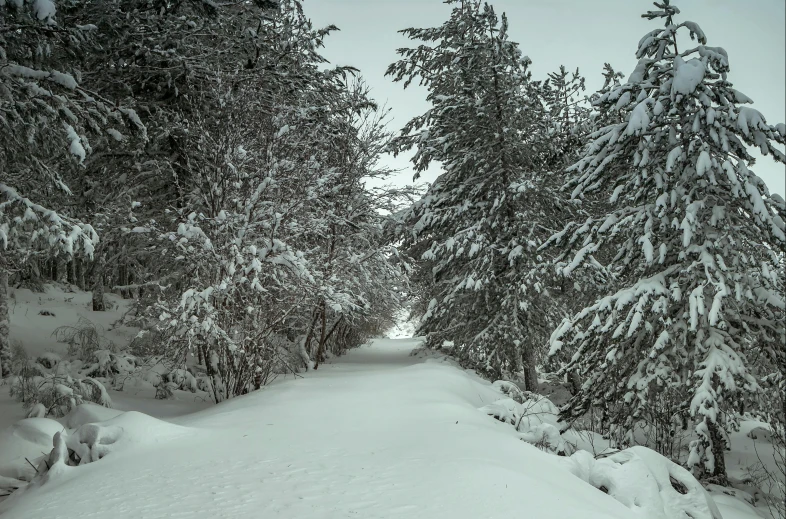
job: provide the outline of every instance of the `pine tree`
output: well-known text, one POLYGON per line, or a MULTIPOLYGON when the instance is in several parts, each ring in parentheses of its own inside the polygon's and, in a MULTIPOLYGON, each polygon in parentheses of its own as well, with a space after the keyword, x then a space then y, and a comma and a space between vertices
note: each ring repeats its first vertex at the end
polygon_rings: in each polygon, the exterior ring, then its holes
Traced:
POLYGON ((419 257, 423 292, 428 301, 420 329, 432 347, 453 343, 462 361, 497 379, 524 371, 527 390, 537 389, 535 332, 541 321, 533 316, 535 299, 541 291, 534 272, 539 231, 536 223, 545 219, 531 217, 548 211, 548 201, 539 198, 534 187, 535 175, 545 154, 541 132, 544 116, 528 71, 530 61, 508 37, 508 22, 505 16, 498 17, 490 5, 473 0, 454 1, 450 18, 441 27, 400 31, 411 39, 425 42, 418 47, 398 50, 403 58, 389 67, 388 74, 406 86, 417 78, 428 88, 429 111, 407 123, 395 144, 396 152, 416 148, 413 160, 416 172, 422 172, 433 162, 439 162, 444 171, 408 214, 409 230, 404 241, 411 254, 419 257))
POLYGON ((584 263, 599 266, 595 256, 605 253, 611 260, 604 268, 614 274, 620 289, 578 312, 555 331, 550 342, 552 354, 569 345, 575 353, 569 367, 578 366, 586 379, 580 391, 563 410, 563 417, 573 421, 595 406, 608 409, 610 425, 632 443, 634 429, 647 416, 648 406, 656 402, 670 406, 674 417, 693 418, 698 439, 692 443, 689 463, 722 482, 725 478, 724 448, 721 429, 734 427, 738 407, 747 400, 756 401, 760 387, 746 358, 765 343, 784 343, 783 298, 777 291, 778 256, 786 245, 783 198, 770 194, 762 180, 748 167, 754 162, 747 149, 753 146, 782 163, 785 155, 772 145, 786 143, 786 125, 770 126, 759 112, 746 105, 753 101, 731 86, 727 53, 722 48, 706 46, 706 37, 696 22, 674 22, 679 10, 666 0, 643 16, 649 19, 663 18, 666 26, 646 34, 638 44, 638 65, 627 81, 595 99, 601 114, 620 114, 624 119, 593 133, 583 157, 572 168, 572 197, 581 198, 599 193, 609 197, 610 208, 605 214, 568 227, 551 241, 567 247, 558 266, 568 275, 584 263), (700 44, 679 50, 677 36, 687 31, 700 44))
POLYGON ((548 116, 548 135, 552 143, 551 147, 552 153, 547 162, 550 168, 560 170, 574 163, 578 157, 578 153, 590 128, 589 107, 583 94, 585 87, 585 78, 581 76, 578 69, 573 73, 569 73, 565 66, 560 66, 559 70, 548 74, 548 78, 542 84, 540 88, 540 96, 548 116))

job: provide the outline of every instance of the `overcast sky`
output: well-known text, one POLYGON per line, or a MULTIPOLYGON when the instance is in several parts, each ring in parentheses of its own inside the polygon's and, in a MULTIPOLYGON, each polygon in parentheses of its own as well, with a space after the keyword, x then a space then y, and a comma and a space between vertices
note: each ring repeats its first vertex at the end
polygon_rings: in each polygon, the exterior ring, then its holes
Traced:
MULTIPOLYGON (((587 93, 602 87, 601 71, 605 61, 628 77, 636 65, 635 50, 640 37, 661 24, 640 18, 641 14, 652 7, 651 2, 642 0, 498 0, 491 2, 498 13, 506 12, 509 18, 510 36, 533 61, 532 70, 534 79, 542 79, 561 64, 572 70, 578 67, 587 80, 587 93)), ((428 109, 424 90, 414 85, 406 89, 383 75, 387 66, 397 59, 395 49, 413 44, 395 31, 409 27, 432 27, 442 24, 451 9, 440 0, 305 0, 304 5, 307 14, 317 26, 336 25, 341 30, 327 38, 324 54, 335 65, 350 65, 360 69, 376 100, 392 108, 391 126, 397 131, 410 118, 428 109)), ((721 46, 728 52, 731 69, 729 78, 737 89, 748 95, 770 124, 786 122, 786 4, 783 0, 678 0, 674 3, 682 10, 680 21, 689 20, 699 23, 706 35, 710 46, 721 46)), ((754 169, 767 183, 771 191, 786 194, 786 168, 765 157, 758 160, 754 169)), ((411 183, 413 174, 406 156, 387 160, 391 166, 405 169, 392 181, 398 184, 411 183)), ((430 181, 440 172, 433 167, 421 180, 430 181)))

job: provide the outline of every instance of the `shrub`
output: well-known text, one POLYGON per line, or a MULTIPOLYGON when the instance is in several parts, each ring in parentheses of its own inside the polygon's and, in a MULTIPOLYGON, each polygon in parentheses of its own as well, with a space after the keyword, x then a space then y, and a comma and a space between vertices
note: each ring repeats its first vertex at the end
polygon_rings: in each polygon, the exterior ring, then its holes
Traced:
POLYGON ((97 326, 87 318, 80 316, 79 321, 74 325, 64 325, 54 330, 53 335, 56 339, 59 342, 68 344, 68 354, 73 357, 84 359, 90 358, 96 350, 114 350, 116 345, 105 337, 103 329, 97 326))
POLYGON ((92 378, 76 379, 66 374, 55 372, 42 375, 35 375, 35 370, 28 370, 15 377, 11 385, 11 395, 23 404, 24 408, 29 410, 29 414, 41 415, 41 406, 44 410, 43 416, 62 417, 79 405, 86 402, 92 402, 107 407, 111 407, 112 402, 102 383, 92 378))

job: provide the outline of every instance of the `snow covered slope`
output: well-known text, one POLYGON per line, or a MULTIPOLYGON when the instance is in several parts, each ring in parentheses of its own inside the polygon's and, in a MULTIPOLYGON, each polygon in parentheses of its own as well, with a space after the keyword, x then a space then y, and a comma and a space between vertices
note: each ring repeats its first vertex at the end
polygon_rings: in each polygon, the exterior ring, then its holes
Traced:
POLYGON ((562 519, 631 518, 631 510, 567 472, 556 458, 518 440, 512 427, 485 416, 478 408, 500 397, 488 384, 445 362, 408 356, 417 340, 378 340, 305 377, 276 383, 266 389, 172 421, 178 434, 171 434, 173 425, 136 413, 126 413, 108 421, 115 435, 106 458, 80 467, 64 467, 44 484, 13 495, 0 506, 4 519, 225 517, 334 518, 491 518, 530 517, 562 519))

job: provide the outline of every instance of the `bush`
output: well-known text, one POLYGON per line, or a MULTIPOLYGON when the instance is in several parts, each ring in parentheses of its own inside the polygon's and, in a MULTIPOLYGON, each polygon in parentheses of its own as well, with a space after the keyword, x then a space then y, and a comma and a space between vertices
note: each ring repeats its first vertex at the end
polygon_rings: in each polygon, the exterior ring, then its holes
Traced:
POLYGON ((142 330, 132 339, 129 345, 129 349, 130 353, 137 357, 143 358, 152 357, 159 357, 167 353, 165 347, 166 341, 162 334, 155 330, 142 330))
POLYGON ((99 377, 112 379, 119 375, 124 375, 132 373, 137 367, 139 363, 138 359, 131 354, 119 352, 114 352, 107 349, 99 349, 92 352, 90 359, 92 363, 82 370, 81 375, 89 377, 99 377))
POLYGON ((104 337, 104 331, 90 320, 80 316, 79 320, 76 325, 64 325, 54 330, 53 335, 56 339, 59 342, 68 344, 68 355, 76 358, 85 359, 91 358, 95 351, 100 350, 114 350, 115 346, 113 342, 104 337))
POLYGON ((12 368, 14 375, 11 379, 10 394, 28 410, 27 416, 43 417, 48 416, 61 417, 80 404, 86 402, 91 402, 111 408, 111 400, 103 384, 99 381, 89 377, 77 380, 68 374, 69 362, 61 362, 58 355, 51 353, 45 354, 33 359, 29 358, 21 343, 17 342, 13 345, 12 360, 12 368))
POLYGON ((29 410, 28 415, 62 417, 79 405, 86 402, 92 402, 107 407, 111 407, 112 402, 102 383, 92 378, 76 379, 66 374, 55 372, 42 375, 35 375, 35 370, 29 370, 15 377, 12 382, 10 394, 22 403, 25 409, 29 410))

